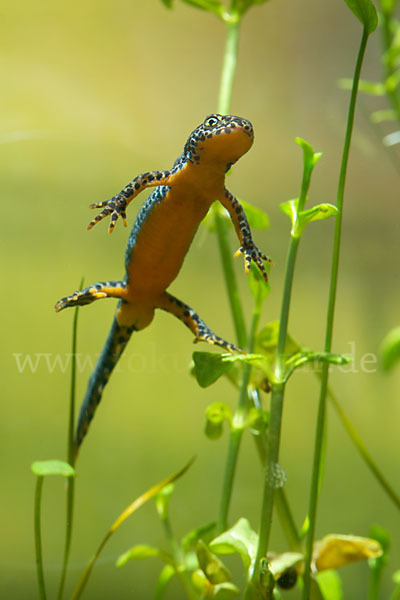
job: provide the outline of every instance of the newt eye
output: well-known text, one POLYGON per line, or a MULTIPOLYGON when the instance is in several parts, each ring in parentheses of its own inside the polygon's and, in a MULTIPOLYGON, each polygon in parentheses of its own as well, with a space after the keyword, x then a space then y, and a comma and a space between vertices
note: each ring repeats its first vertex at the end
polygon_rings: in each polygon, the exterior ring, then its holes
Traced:
POLYGON ((210 116, 205 119, 204 124, 207 127, 213 127, 217 125, 219 121, 219 119, 215 116, 210 116))

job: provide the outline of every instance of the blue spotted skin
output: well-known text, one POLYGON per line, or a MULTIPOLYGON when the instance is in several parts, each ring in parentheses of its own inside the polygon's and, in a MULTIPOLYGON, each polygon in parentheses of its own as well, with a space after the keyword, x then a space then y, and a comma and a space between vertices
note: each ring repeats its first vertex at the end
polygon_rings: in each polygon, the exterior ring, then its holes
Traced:
POLYGON ((252 146, 254 134, 251 123, 244 118, 228 115, 211 114, 190 134, 183 151, 170 170, 149 172, 139 175, 124 187, 121 192, 109 200, 90 205, 103 210, 87 225, 89 229, 110 215, 109 232, 113 231, 119 217, 126 224, 126 210, 130 202, 145 188, 155 188, 139 210, 128 241, 125 258, 126 273, 122 281, 97 283, 60 300, 56 303, 56 312, 68 307, 88 304, 99 298, 113 297, 119 300, 111 331, 92 375, 80 410, 75 441, 75 455, 85 436, 110 375, 127 344, 133 331, 141 330, 150 324, 157 308, 167 311, 180 319, 195 334, 194 342, 203 341, 218 345, 230 352, 241 350, 214 334, 192 308, 166 291, 177 276, 196 231, 214 201, 219 200, 228 211, 240 242, 240 247, 236 254, 243 254, 247 273, 253 260, 267 281, 267 275, 263 260, 270 261, 254 244, 245 214, 239 202, 224 186, 225 173, 252 146))

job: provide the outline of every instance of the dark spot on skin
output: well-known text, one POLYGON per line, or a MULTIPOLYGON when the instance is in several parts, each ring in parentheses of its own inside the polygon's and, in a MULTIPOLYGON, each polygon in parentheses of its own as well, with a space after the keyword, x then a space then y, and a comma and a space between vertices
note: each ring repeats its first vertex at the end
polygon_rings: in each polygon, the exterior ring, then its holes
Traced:
POLYGON ((150 175, 148 178, 148 181, 151 182, 154 180, 154 176, 150 175))
POLYGON ((224 132, 228 134, 232 133, 231 132, 230 128, 226 127, 225 129, 224 127, 224 132))
POLYGON ((185 310, 183 314, 184 314, 185 317, 189 317, 190 316, 190 312, 187 310, 185 310))
POLYGON ((140 187, 140 184, 139 183, 135 183, 135 186, 134 186, 137 191, 140 187))
POLYGON ((163 174, 161 172, 157 174, 156 178, 158 181, 162 179, 163 178, 163 174))

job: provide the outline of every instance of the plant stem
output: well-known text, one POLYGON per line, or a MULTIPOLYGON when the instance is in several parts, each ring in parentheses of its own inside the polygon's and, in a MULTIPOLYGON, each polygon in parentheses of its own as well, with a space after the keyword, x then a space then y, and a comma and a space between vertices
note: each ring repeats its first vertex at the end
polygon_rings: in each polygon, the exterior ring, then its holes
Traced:
MULTIPOLYGON (((339 261, 344 193, 349 154, 353 127, 358 87, 363 59, 368 38, 368 32, 364 27, 356 64, 349 107, 347 124, 337 194, 337 206, 338 212, 335 222, 334 241, 331 272, 331 278, 328 307, 324 351, 331 352, 339 261)), ((313 466, 309 506, 309 525, 306 542, 306 552, 304 578, 304 584, 302 596, 302 600, 308 600, 310 594, 311 572, 311 566, 317 510, 320 466, 322 455, 321 450, 324 436, 326 412, 326 398, 328 385, 329 363, 323 363, 322 370, 320 395, 315 440, 313 466)))
MULTIPOLYGON (((384 55, 385 75, 386 80, 394 74, 396 70, 396 66, 394 60, 389 53, 392 43, 392 35, 391 29, 392 13, 385 10, 381 10, 381 19, 384 55)), ((398 94, 398 87, 392 87, 386 89, 386 93, 396 114, 397 118, 400 124, 400 98, 398 94)))
MULTIPOLYGON (((250 366, 246 365, 243 372, 243 378, 237 407, 233 420, 233 424, 230 434, 228 453, 225 468, 217 527, 217 535, 226 529, 236 467, 243 430, 243 423, 247 398, 247 388, 250 376, 250 366)), ((226 287, 238 345, 244 349, 247 345, 247 336, 244 315, 240 299, 230 246, 224 222, 220 212, 215 210, 215 222, 221 259, 226 287)), ((240 17, 232 21, 226 20, 226 38, 218 101, 218 113, 229 114, 237 59, 240 17)), ((231 14, 236 10, 236 0, 232 0, 230 8, 231 14)))
POLYGON ((176 567, 175 572, 185 592, 186 596, 189 600, 197 600, 198 597, 193 588, 190 576, 184 565, 184 558, 182 550, 174 535, 169 517, 167 516, 161 519, 163 524, 166 537, 170 546, 176 567))
MULTIPOLYGON (((277 475, 282 417, 285 388, 284 376, 285 366, 285 353, 290 306, 296 260, 300 238, 292 235, 290 241, 286 264, 284 285, 281 309, 276 358, 271 394, 270 419, 268 441, 267 462, 265 475, 262 507, 259 531, 259 540, 255 564, 247 594, 248 598, 252 593, 252 588, 258 584, 261 559, 267 555, 271 529, 275 491, 281 484, 277 479, 277 475)), ((298 214, 304 209, 310 180, 311 172, 304 167, 298 207, 298 214)), ((299 543, 298 536, 295 543, 299 543)))
POLYGON ((245 349, 247 345, 247 337, 245 321, 238 288, 236 276, 234 269, 232 255, 224 219, 220 213, 219 207, 216 207, 214 215, 221 260, 223 269, 225 284, 228 296, 238 346, 245 349))
POLYGON ((385 491, 394 503, 399 510, 400 508, 400 498, 383 474, 375 462, 353 424, 343 410, 340 404, 332 390, 328 388, 328 395, 339 417, 349 436, 359 452, 368 467, 385 491))
MULTIPOLYGON (((238 344, 242 348, 248 347, 249 352, 252 352, 254 336, 260 315, 261 303, 255 306, 251 328, 249 344, 247 345, 246 327, 227 233, 224 221, 219 211, 215 210, 215 221, 224 276, 227 291, 238 344)), ((233 427, 230 436, 227 461, 224 476, 223 487, 217 529, 219 534, 226 529, 229 509, 240 444, 243 431, 242 427, 245 414, 248 394, 247 389, 251 371, 250 365, 246 365, 243 375, 243 379, 236 412, 233 421, 238 424, 238 428, 233 427)), ((227 32, 223 64, 218 103, 218 111, 223 114, 229 114, 237 59, 240 22, 240 18, 237 14, 236 0, 231 0, 230 12, 231 21, 227 20, 227 32)), ((284 528, 296 549, 299 545, 299 538, 287 502, 281 492, 279 498, 280 513, 286 524, 284 528)))
MULTIPOLYGON (((228 114, 230 110, 234 78, 236 69, 239 36, 240 18, 238 17, 230 21, 226 21, 227 31, 224 55, 221 77, 218 104, 218 111, 222 114, 228 114)), ((230 13, 233 15, 235 2, 232 2, 230 13)))
MULTIPOLYGON (((76 363, 77 341, 77 332, 79 307, 76 307, 74 314, 72 334, 72 355, 71 372, 70 391, 69 414, 67 445, 67 460, 70 465, 74 467, 74 434, 75 412, 76 378, 76 363)), ((75 477, 69 477, 67 484, 66 517, 66 526, 63 565, 58 588, 57 600, 61 600, 63 596, 71 544, 72 538, 74 505, 75 477)), ((79 289, 83 288, 83 277, 79 289)))
MULTIPOLYGON (((229 442, 228 453, 224 475, 222 492, 216 534, 218 535, 227 529, 228 516, 239 450, 244 428, 248 402, 248 388, 251 371, 251 366, 246 364, 243 371, 243 376, 238 403, 233 419, 229 442)), ((254 342, 255 332, 257 328, 260 316, 260 308, 256 302, 251 326, 248 351, 252 353, 254 342)))
POLYGON ((37 578, 38 582, 39 594, 41 600, 46 600, 46 594, 44 577, 41 535, 41 502, 43 481, 44 477, 38 475, 36 482, 35 498, 34 517, 35 550, 36 554, 37 578))

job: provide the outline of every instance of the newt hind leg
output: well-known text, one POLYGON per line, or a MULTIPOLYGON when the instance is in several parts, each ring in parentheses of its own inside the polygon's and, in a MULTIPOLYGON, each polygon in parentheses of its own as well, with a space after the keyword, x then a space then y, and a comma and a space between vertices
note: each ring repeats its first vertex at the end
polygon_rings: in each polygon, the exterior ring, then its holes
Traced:
POLYGON ((156 308, 160 308, 179 318, 192 332, 195 336, 194 343, 205 341, 212 345, 218 345, 231 353, 238 352, 243 353, 243 350, 220 337, 215 334, 205 323, 193 309, 167 292, 164 291, 156 308))
POLYGON ((70 307, 89 304, 98 299, 109 297, 124 298, 126 294, 126 283, 122 281, 113 281, 109 282, 100 282, 83 289, 79 291, 75 291, 72 295, 62 298, 56 303, 55 307, 56 313, 68 307, 70 307))

